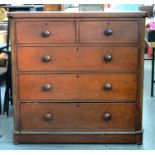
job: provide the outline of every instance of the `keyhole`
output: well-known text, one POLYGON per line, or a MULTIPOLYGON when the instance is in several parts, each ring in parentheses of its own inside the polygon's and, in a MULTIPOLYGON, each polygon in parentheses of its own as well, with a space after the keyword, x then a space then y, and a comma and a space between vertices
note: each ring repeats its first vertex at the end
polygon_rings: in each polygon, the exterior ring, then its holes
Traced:
POLYGON ((76 75, 76 78, 79 78, 79 75, 76 75))

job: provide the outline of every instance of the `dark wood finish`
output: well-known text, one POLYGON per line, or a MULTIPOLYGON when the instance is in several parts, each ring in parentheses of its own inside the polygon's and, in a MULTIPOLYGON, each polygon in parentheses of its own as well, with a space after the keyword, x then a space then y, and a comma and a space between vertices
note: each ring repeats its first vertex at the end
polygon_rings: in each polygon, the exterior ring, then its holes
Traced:
POLYGON ((21 101, 32 100, 48 100, 71 101, 90 101, 88 100, 97 101, 105 101, 110 100, 108 101, 123 100, 136 100, 137 92, 137 78, 135 74, 21 74, 19 77, 19 98, 21 101), (111 85, 111 89, 105 87, 109 87, 109 85, 111 85))
MULTIPOLYGON (((145 47, 145 40, 144 42, 145 34, 145 26, 141 26, 140 28, 139 26, 139 54, 140 52, 139 56, 138 61, 139 59, 138 67, 140 70, 140 72, 138 74, 138 87, 137 87, 139 91, 138 90, 137 100, 138 98, 137 106, 137 110, 136 123, 137 121, 136 126, 136 130, 141 130, 142 128, 142 116, 143 108, 142 110, 143 106, 143 87, 144 81, 143 83, 144 75, 144 54, 141 52, 144 51, 145 47)), ((140 20, 139 18, 139 25, 145 25, 145 20, 140 20)), ((143 139, 142 137, 138 137, 138 139, 142 140, 143 139)))
POLYGON ((18 22, 18 24, 16 24, 16 28, 17 42, 20 43, 51 43, 49 44, 56 43, 75 43, 75 23, 72 21, 62 21, 54 22, 46 21, 44 22, 36 21, 34 22, 18 22))
POLYGON ((8 13, 8 17, 18 19, 27 19, 36 18, 34 19, 41 18, 41 19, 48 18, 64 18, 62 17, 71 18, 103 18, 120 18, 129 18, 127 19, 134 18, 143 18, 147 16, 146 12, 136 11, 138 12, 88 12, 90 13, 82 12, 74 13, 76 12, 67 13, 69 12, 51 11, 52 12, 48 11, 50 12, 29 12, 25 13, 21 12, 8 13))
POLYGON ((91 103, 93 104, 85 103, 80 104, 66 103, 61 103, 49 104, 44 103, 36 104, 38 103, 33 103, 31 104, 21 104, 21 131, 40 132, 38 131, 46 132, 50 131, 57 132, 63 131, 64 132, 98 132, 102 132, 106 131, 110 132, 123 131, 125 132, 134 131, 135 125, 135 112, 136 108, 135 104, 120 104, 112 103, 114 104, 106 103, 108 104, 103 104, 91 103), (111 120, 105 119, 105 114, 107 115, 109 112, 111 116, 111 120))
POLYGON ((79 32, 80 34, 80 43, 137 43, 138 39, 138 21, 114 21, 111 20, 107 21, 84 21, 80 22, 79 32))
POLYGON ((141 12, 127 13, 76 13, 51 12, 47 13, 8 13, 11 22, 12 52, 13 93, 14 103, 14 143, 131 143, 142 144, 142 108, 143 86, 143 61, 144 39, 144 28, 145 22, 144 17, 146 14, 141 12))
POLYGON ((62 134, 52 133, 47 134, 35 133, 14 133, 14 142, 15 144, 22 143, 68 143, 72 144, 79 143, 102 143, 100 144, 107 143, 112 143, 129 144, 127 143, 136 144, 141 144, 142 142, 141 138, 142 136, 142 132, 140 133, 132 132, 134 133, 120 133, 114 132, 116 133, 98 133, 94 134, 92 133, 74 134, 70 133, 66 134, 60 133, 62 134))
POLYGON ((58 71, 65 70, 63 71, 88 70, 102 70, 113 71, 117 70, 136 71, 138 68, 138 51, 137 47, 121 47, 117 46, 113 47, 107 46, 109 47, 100 47, 87 46, 85 47, 19 47, 18 50, 18 69, 21 71, 58 71), (105 57, 110 54, 112 56, 112 60, 110 61, 105 60, 105 57), (44 58, 48 59, 50 59, 45 62, 44 58))
POLYGON ((12 77, 12 81, 13 93, 12 91, 13 98, 14 114, 15 112, 14 119, 14 130, 19 130, 20 128, 20 124, 19 122, 20 120, 19 107, 17 94, 18 92, 17 86, 18 88, 17 83, 17 67, 16 54, 15 50, 16 52, 16 46, 14 46, 15 44, 15 29, 16 31, 15 25, 15 21, 12 19, 10 19, 10 32, 11 36, 10 34, 11 40, 11 65, 12 63, 11 69, 12 75, 11 73, 12 77))

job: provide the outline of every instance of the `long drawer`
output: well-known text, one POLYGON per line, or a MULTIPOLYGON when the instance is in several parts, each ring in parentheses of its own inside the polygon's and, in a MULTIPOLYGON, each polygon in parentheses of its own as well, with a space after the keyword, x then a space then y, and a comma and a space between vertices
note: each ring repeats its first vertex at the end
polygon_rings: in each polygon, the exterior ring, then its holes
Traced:
POLYGON ((33 132, 33 131, 37 132, 41 131, 42 132, 46 131, 59 132, 91 132, 106 131, 110 132, 115 131, 124 131, 126 132, 135 130, 135 121, 136 105, 134 104, 119 104, 115 103, 113 104, 107 103, 109 104, 87 103, 83 104, 73 103, 60 103, 56 104, 52 103, 42 103, 28 104, 24 103, 26 104, 20 104, 21 124, 21 131, 29 131, 33 132))
POLYGON ((106 21, 81 21, 80 24, 79 28, 80 38, 79 37, 80 43, 137 43, 138 41, 138 21, 131 21, 123 20, 117 21, 110 20, 106 21))
POLYGON ((21 101, 32 100, 45 100, 72 101, 90 101, 88 100, 95 101, 104 101, 108 100, 109 101, 122 100, 126 101, 127 100, 134 100, 135 102, 137 95, 137 75, 133 73, 127 74, 123 73, 117 74, 82 74, 51 74, 45 73, 43 74, 20 74, 19 77, 19 97, 21 101))
POLYGON ((116 46, 114 47, 19 47, 17 52, 18 56, 18 69, 21 71, 61 71, 66 70, 64 71, 75 70, 105 70, 109 71, 124 70, 130 71, 133 70, 137 70, 138 51, 137 47, 124 47, 116 46))
POLYGON ((41 43, 39 44, 46 43, 52 43, 50 44, 57 43, 75 43, 75 22, 71 21, 52 21, 54 22, 46 21, 38 21, 26 22, 22 21, 24 22, 16 22, 16 32, 17 42, 20 43, 41 43))

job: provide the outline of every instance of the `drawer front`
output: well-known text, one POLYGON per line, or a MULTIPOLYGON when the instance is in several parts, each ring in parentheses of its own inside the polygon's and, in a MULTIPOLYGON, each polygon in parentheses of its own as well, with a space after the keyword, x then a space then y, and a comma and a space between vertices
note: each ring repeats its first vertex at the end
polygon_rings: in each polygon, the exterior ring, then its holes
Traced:
POLYGON ((120 100, 136 100, 137 92, 137 78, 136 74, 130 73, 132 74, 21 74, 19 77, 19 97, 21 101, 28 100, 46 100, 67 101, 103 101, 107 100, 111 101, 120 100))
POLYGON ((138 21, 114 21, 108 20, 110 21, 81 21, 80 24, 80 43, 137 43, 138 41, 138 21))
POLYGON ((38 22, 17 22, 16 24, 16 28, 17 42, 20 43, 58 43, 75 43, 75 22, 69 21, 51 22, 47 21, 43 22, 36 21, 38 22))
POLYGON ((19 47, 17 52, 18 54, 18 69, 21 71, 61 71, 66 70, 64 71, 75 70, 105 70, 109 71, 114 70, 137 70, 137 58, 138 52, 136 47, 19 47))
POLYGON ((79 104, 69 103, 70 104, 62 103, 55 104, 53 103, 44 103, 28 104, 24 103, 26 104, 20 104, 21 120, 21 131, 36 131, 34 132, 41 131, 54 131, 52 132, 59 131, 67 132, 71 131, 80 132, 103 131, 134 131, 135 129, 135 112, 136 108, 135 104, 119 104, 115 103, 113 104, 107 103, 109 104, 103 104, 93 103, 91 104, 87 103, 83 104, 79 104))

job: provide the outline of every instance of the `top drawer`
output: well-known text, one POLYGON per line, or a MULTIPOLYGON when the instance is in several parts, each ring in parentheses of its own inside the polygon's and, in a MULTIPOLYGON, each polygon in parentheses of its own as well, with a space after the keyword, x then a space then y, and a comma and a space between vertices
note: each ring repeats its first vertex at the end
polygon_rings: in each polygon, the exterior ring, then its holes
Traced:
POLYGON ((134 20, 136 21, 81 21, 80 24, 79 28, 80 34, 80 43, 137 43, 138 41, 138 21, 134 20))
POLYGON ((47 21, 37 21, 27 22, 23 21, 25 22, 17 22, 16 25, 16 30, 17 40, 15 40, 19 43, 75 43, 75 22, 71 21, 51 21, 53 22, 47 21))

